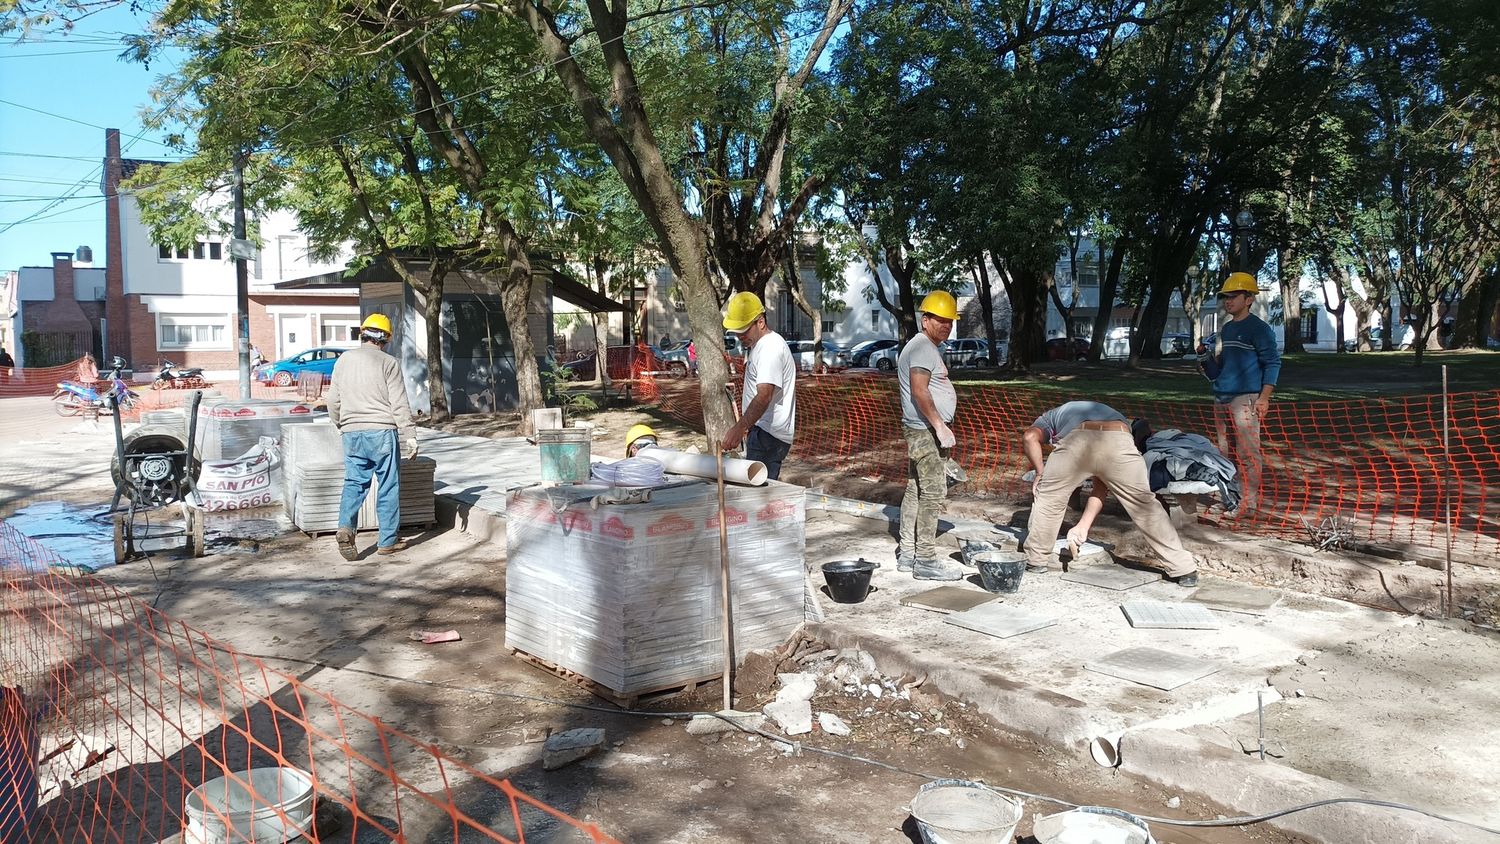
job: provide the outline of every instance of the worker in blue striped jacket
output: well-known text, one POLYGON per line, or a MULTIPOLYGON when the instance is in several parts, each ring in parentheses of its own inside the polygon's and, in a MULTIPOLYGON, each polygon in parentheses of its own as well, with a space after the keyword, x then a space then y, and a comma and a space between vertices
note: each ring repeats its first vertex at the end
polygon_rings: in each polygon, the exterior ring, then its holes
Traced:
POLYGON ((1227 431, 1232 425, 1236 441, 1235 453, 1241 477, 1242 497, 1239 512, 1244 513, 1256 509, 1264 463, 1260 440, 1261 420, 1267 416, 1282 364, 1275 333, 1267 323, 1252 313, 1255 296, 1260 292, 1255 277, 1245 272, 1233 272, 1225 281, 1218 295, 1220 306, 1231 319, 1211 340, 1213 348, 1200 344, 1197 350, 1199 368, 1212 383, 1217 407, 1216 423, 1219 449, 1228 455, 1227 431))

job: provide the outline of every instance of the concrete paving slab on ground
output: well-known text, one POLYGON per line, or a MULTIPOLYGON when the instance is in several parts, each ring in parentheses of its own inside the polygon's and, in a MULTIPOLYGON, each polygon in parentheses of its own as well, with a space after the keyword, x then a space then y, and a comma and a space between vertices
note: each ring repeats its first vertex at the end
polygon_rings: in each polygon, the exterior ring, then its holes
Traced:
POLYGON ((1143 600, 1132 600, 1121 603, 1121 609, 1132 627, 1139 629, 1185 629, 1216 630, 1224 626, 1222 620, 1207 608, 1199 605, 1171 602, 1143 600))
POLYGON ((1158 573, 1111 565, 1098 565, 1075 569, 1061 575, 1061 580, 1117 591, 1129 590, 1162 579, 1158 573))
POLYGON ((1087 670, 1163 690, 1170 691, 1220 670, 1224 664, 1215 661, 1198 658, 1171 651, 1148 647, 1133 647, 1110 654, 1086 664, 1087 670))
POLYGON ((966 611, 981 605, 1001 600, 998 595, 970 588, 955 586, 941 586, 901 597, 900 602, 905 607, 946 614, 966 611))
POLYGON ((1002 639, 1020 635, 1051 626, 1058 621, 1055 617, 1025 611, 994 603, 979 606, 967 611, 950 614, 944 621, 949 624, 1002 639))
POLYGON ((1216 609, 1253 615, 1264 615, 1283 598, 1282 593, 1276 589, 1245 584, 1205 576, 1200 579, 1200 585, 1188 600, 1209 605, 1216 609))

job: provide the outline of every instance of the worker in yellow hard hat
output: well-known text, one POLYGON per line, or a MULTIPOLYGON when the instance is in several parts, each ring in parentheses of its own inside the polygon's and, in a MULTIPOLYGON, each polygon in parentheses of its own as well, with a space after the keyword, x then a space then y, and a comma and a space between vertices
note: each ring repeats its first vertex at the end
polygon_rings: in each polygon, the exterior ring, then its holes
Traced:
POLYGON ((1261 419, 1269 413, 1272 397, 1282 365, 1278 342, 1273 328, 1253 313, 1254 299, 1260 291, 1255 277, 1248 272, 1232 272, 1225 280, 1218 294, 1220 306, 1231 319, 1217 332, 1211 353, 1206 345, 1199 345, 1199 368, 1212 383, 1217 408, 1216 423, 1219 450, 1229 455, 1228 430, 1234 429, 1236 442, 1234 454, 1241 476, 1241 497, 1237 513, 1245 513, 1257 508, 1260 480, 1264 463, 1260 443, 1261 419))
POLYGON ((938 553, 935 540, 938 518, 946 498, 947 482, 946 460, 956 441, 950 426, 956 411, 956 394, 939 346, 949 337, 958 315, 955 297, 947 291, 938 290, 927 294, 919 306, 919 332, 901 349, 896 366, 901 397, 902 425, 908 448, 909 481, 902 503, 897 559, 899 571, 910 571, 917 580, 953 581, 963 578, 963 570, 957 563, 938 553))
POLYGON ((733 294, 728 303, 722 325, 728 333, 737 335, 747 350, 744 379, 741 394, 742 409, 739 418, 718 444, 723 451, 734 450, 744 441, 746 458, 763 463, 771 480, 778 480, 781 467, 793 441, 795 426, 795 395, 796 365, 786 341, 768 326, 764 307, 757 294, 744 291, 733 294))
POLYGON ((405 549, 407 544, 399 538, 400 508, 399 460, 416 457, 417 442, 404 379, 397 359, 384 351, 393 334, 390 318, 374 312, 361 323, 361 345, 338 356, 326 397, 330 420, 339 429, 343 443, 345 471, 336 541, 340 555, 351 562, 357 558, 356 536, 358 512, 373 481, 376 488, 376 513, 379 530, 376 554, 389 555, 405 549))
POLYGON ((629 429, 625 438, 625 453, 627 458, 636 456, 641 449, 656 446, 658 442, 657 434, 650 426, 643 424, 636 424, 629 429))

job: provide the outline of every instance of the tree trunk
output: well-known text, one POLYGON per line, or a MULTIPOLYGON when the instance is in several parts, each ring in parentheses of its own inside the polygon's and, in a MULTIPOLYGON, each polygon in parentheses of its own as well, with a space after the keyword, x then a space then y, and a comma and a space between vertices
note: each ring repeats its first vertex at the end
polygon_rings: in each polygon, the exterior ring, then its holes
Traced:
POLYGON ((1465 284, 1456 306, 1454 316, 1454 334, 1452 341, 1452 348, 1484 348, 1489 319, 1493 314, 1495 288, 1500 287, 1500 274, 1485 271, 1477 265, 1473 270, 1475 277, 1465 284), (1488 299, 1489 309, 1484 308, 1488 299))
MULTIPOLYGON (((1089 361, 1097 362, 1102 358, 1106 336, 1108 331, 1128 241, 1123 235, 1115 239, 1109 259, 1107 272, 1100 280, 1099 299, 1088 356, 1089 361)), ((1104 256, 1101 244, 1100 264, 1102 267, 1104 256)))
POLYGON ((1301 259, 1294 245, 1283 245, 1279 248, 1277 271, 1279 285, 1283 302, 1283 314, 1284 354, 1301 353, 1305 351, 1301 324, 1302 320, 1300 293, 1301 259))
POLYGON ((1161 355, 1161 339, 1165 332, 1172 294, 1180 285, 1180 279, 1185 276, 1197 238, 1187 248, 1180 245, 1174 249, 1163 249, 1155 254, 1149 284, 1148 297, 1140 316, 1138 327, 1131 334, 1131 361, 1141 359, 1159 359, 1161 355))
POLYGON ((517 411, 521 414, 520 429, 523 436, 532 434, 531 422, 532 410, 544 407, 545 403, 541 387, 540 370, 530 329, 529 311, 532 289, 532 276, 529 262, 517 239, 513 237, 502 237, 506 256, 510 261, 501 278, 500 297, 514 355, 517 392, 517 411))
POLYGON ((443 375, 442 356, 442 305, 447 267, 441 260, 434 260, 430 265, 429 279, 423 292, 425 298, 423 311, 426 336, 426 370, 429 392, 430 416, 436 421, 447 419, 451 414, 443 375))
POLYGON ((913 280, 915 273, 915 262, 908 259, 909 251, 889 244, 884 250, 886 254, 886 266, 897 286, 897 303, 900 309, 899 317, 901 326, 903 343, 915 337, 919 328, 916 316, 916 302, 913 290, 913 280))
POLYGON ((1001 277, 1011 303, 1012 315, 1010 349, 1011 367, 1018 372, 1029 372, 1033 364, 1042 359, 1045 352, 1046 311, 1052 278, 1051 270, 1039 271, 1028 268, 1011 268, 1009 262, 1001 277))
POLYGON ((984 257, 980 256, 976 261, 978 276, 977 292, 980 303, 986 338, 989 345, 989 364, 996 367, 999 363, 999 353, 994 322, 994 310, 993 293, 989 276, 984 257))

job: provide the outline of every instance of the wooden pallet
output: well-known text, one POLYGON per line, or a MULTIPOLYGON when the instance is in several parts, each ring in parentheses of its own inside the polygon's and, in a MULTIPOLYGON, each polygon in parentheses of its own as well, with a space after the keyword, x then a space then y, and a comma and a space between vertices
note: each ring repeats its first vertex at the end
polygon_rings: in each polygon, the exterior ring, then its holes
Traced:
MULTIPOLYGON (((434 521, 415 523, 404 523, 399 526, 398 532, 409 533, 411 529, 419 529, 424 533, 437 527, 438 523, 434 521)), ((331 529, 325 529, 307 530, 296 526, 297 531, 312 539, 333 536, 337 533, 337 528, 331 529)), ((378 525, 362 526, 356 528, 356 534, 378 532, 378 525)))
POLYGON ((723 675, 716 673, 694 681, 627 693, 614 690, 586 676, 515 648, 508 648, 509 653, 517 659, 552 675, 580 686, 595 695, 624 709, 634 709, 642 702, 658 701, 689 693, 706 684, 718 682, 723 675))

